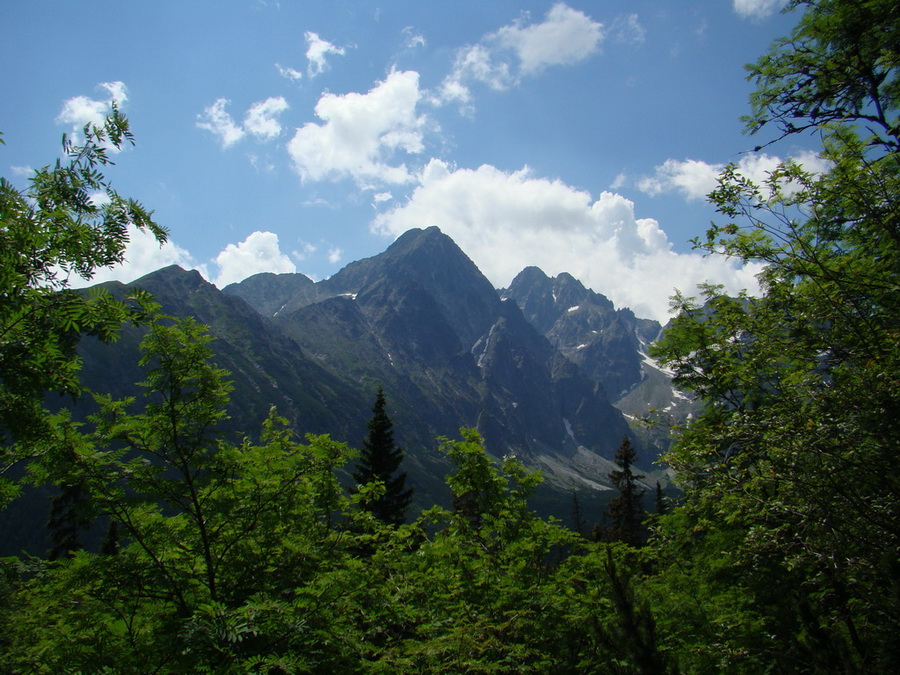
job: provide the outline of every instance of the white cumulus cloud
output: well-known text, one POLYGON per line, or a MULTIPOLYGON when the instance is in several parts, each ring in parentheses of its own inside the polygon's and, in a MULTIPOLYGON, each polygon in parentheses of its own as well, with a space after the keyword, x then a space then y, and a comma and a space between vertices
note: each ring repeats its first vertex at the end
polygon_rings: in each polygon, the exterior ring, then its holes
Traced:
POLYGON ((283 112, 289 108, 286 100, 282 97, 271 97, 263 101, 254 103, 247 112, 244 123, 245 130, 263 140, 270 140, 280 135, 282 128, 277 118, 283 112))
POLYGON ((231 102, 224 98, 219 98, 201 114, 197 116, 196 127, 209 131, 218 137, 223 149, 227 149, 243 139, 248 133, 262 141, 269 141, 281 134, 282 127, 277 117, 290 107, 283 97, 271 97, 265 100, 252 104, 246 113, 243 124, 238 124, 226 109, 231 102))
POLYGON ((523 74, 533 74, 548 66, 573 64, 583 60, 598 50, 603 35, 602 26, 580 11, 573 9, 562 3, 556 3, 548 12, 543 22, 537 24, 523 25, 519 22, 503 27, 493 36, 500 45, 513 50, 518 57, 523 74))
MULTIPOLYGON (((709 163, 695 159, 680 160, 668 159, 661 165, 656 167, 653 175, 640 178, 636 184, 639 190, 654 197, 664 193, 678 192, 688 200, 704 199, 717 186, 717 179, 726 166, 721 163, 709 163)), ((738 172, 758 185, 762 185, 772 172, 783 162, 782 158, 762 153, 744 154, 737 164, 738 172)), ((820 173, 827 170, 827 162, 812 151, 804 151, 789 159, 797 163, 810 173, 820 173)))
MULTIPOLYGON (((115 280, 128 283, 154 271, 170 265, 178 265, 185 269, 196 269, 205 278, 220 288, 261 272, 288 273, 296 272, 296 268, 289 256, 281 252, 277 235, 267 231, 254 231, 238 244, 229 243, 209 264, 198 264, 189 252, 170 240, 161 247, 152 235, 129 225, 128 230, 128 243, 125 250, 124 262, 111 268, 102 268, 89 280, 78 277, 69 280, 74 288, 115 280)), ((298 259, 309 257, 317 248, 310 244, 304 244, 301 251, 293 252, 298 259)), ((340 258, 341 250, 334 249, 328 253, 330 258, 340 258)))
POLYGON ((666 321, 670 297, 676 288, 691 293, 697 284, 708 280, 724 284, 728 290, 756 289, 755 268, 740 266, 721 258, 675 253, 656 219, 636 217, 632 201, 608 191, 595 198, 560 181, 534 177, 527 168, 509 173, 485 164, 477 169, 455 169, 438 160, 432 160, 421 175, 421 182, 407 202, 377 216, 372 225, 374 231, 396 237, 410 228, 436 225, 453 238, 495 285, 503 288, 526 266, 535 265, 551 276, 567 271, 595 290, 610 297, 619 307, 628 306, 639 316, 666 321))
POLYGON ((265 272, 284 273, 295 273, 296 268, 290 257, 280 251, 277 234, 266 231, 254 231, 243 241, 237 244, 229 244, 219 253, 214 262, 219 269, 213 283, 220 288, 232 283, 238 282, 254 274, 265 272))
POLYGON ((306 57, 308 61, 308 76, 312 78, 324 72, 328 67, 327 57, 331 54, 340 56, 345 54, 345 49, 337 46, 319 37, 319 35, 308 30, 305 34, 305 38, 307 45, 306 57))
POLYGON ((765 18, 780 10, 787 4, 787 0, 733 0, 733 8, 736 13, 743 18, 758 20, 765 18))
POLYGON ((643 192, 652 196, 657 196, 664 193, 677 191, 690 200, 703 199, 711 190, 715 189, 717 179, 725 165, 711 164, 694 159, 680 160, 668 159, 661 165, 656 167, 655 172, 652 176, 645 176, 638 180, 637 187, 643 192))
POLYGON ((72 279, 73 286, 80 287, 113 280, 129 283, 147 274, 163 267, 175 264, 187 269, 193 269, 199 267, 188 252, 174 243, 171 239, 161 246, 151 234, 139 229, 133 225, 129 225, 127 230, 128 240, 125 250, 123 263, 110 268, 100 268, 90 280, 80 279, 72 279))
POLYGON ((424 150, 423 134, 426 118, 417 114, 417 105, 421 98, 418 73, 393 71, 367 93, 323 94, 314 109, 322 124, 308 123, 297 129, 287 148, 296 170, 304 180, 352 178, 361 183, 368 181, 390 184, 407 183, 413 179, 404 163, 395 161, 397 153, 418 154, 424 150))

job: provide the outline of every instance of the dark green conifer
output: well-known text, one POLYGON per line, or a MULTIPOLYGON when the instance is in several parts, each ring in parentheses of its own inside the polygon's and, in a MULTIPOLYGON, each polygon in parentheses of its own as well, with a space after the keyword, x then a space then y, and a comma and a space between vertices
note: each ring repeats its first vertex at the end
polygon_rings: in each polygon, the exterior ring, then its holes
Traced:
POLYGON ((379 387, 373 409, 373 416, 368 423, 368 433, 356 470, 351 474, 359 486, 375 482, 383 482, 385 490, 381 496, 365 503, 364 507, 368 510, 380 521, 392 525, 398 525, 405 522, 406 512, 411 502, 413 490, 405 486, 406 472, 398 472, 405 452, 394 443, 393 424, 385 410, 386 404, 383 389, 379 387))
POLYGON ((574 531, 581 535, 584 535, 585 529, 585 525, 577 490, 573 489, 572 492, 572 518, 574 531))
POLYGON ((51 498, 50 511, 47 526, 51 543, 51 547, 47 554, 50 560, 56 560, 69 556, 74 552, 82 548, 80 536, 83 531, 87 530, 90 524, 90 520, 86 513, 88 494, 81 481, 73 483, 62 485, 59 492, 51 498))
POLYGON ((656 483, 655 494, 655 511, 657 515, 664 515, 667 511, 666 498, 661 485, 657 479, 656 483))
POLYGON ((617 451, 615 461, 619 469, 613 470, 608 475, 619 494, 608 505, 606 514, 610 522, 607 532, 608 539, 622 542, 635 546, 641 545, 643 538, 641 526, 643 509, 641 503, 644 490, 639 488, 637 482, 643 475, 633 473, 632 468, 636 454, 633 445, 626 436, 617 451))
POLYGON ((118 534, 118 527, 115 520, 110 520, 103 540, 101 544, 100 554, 105 555, 118 555, 120 548, 118 534))

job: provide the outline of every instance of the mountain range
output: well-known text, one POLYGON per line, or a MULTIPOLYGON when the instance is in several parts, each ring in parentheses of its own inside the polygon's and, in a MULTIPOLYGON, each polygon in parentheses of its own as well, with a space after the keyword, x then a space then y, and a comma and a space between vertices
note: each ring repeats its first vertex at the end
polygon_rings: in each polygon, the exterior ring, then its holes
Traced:
MULTIPOLYGON (((301 274, 258 274, 219 290, 196 273, 172 265, 129 284, 151 292, 168 316, 191 316, 210 327, 217 365, 228 370, 234 387, 227 430, 254 435, 273 404, 298 433, 324 433, 360 448, 378 387, 383 387, 398 444, 405 449, 409 483, 416 489, 414 508, 450 501, 442 479, 449 467, 438 449, 440 437, 458 437, 459 427, 477 427, 492 456, 514 455, 546 476, 534 500, 537 510, 569 520, 575 491, 583 511, 598 519, 611 494, 609 476, 615 451, 626 436, 635 443, 646 486, 667 475, 654 461, 667 442, 666 425, 650 431, 637 420, 652 414, 682 417, 690 411, 691 400, 671 387, 670 377, 647 357, 647 345, 660 334, 661 325, 619 308, 566 273, 552 279, 533 266, 522 271, 506 289, 496 290, 459 247, 436 227, 405 232, 382 254, 350 264, 330 278, 316 282, 301 274)), ((109 345, 85 338, 80 348, 84 361, 82 379, 90 389, 125 397, 143 377, 136 364, 141 330, 126 326, 119 341, 109 345)), ((115 294, 124 294, 129 287, 114 281, 103 285, 115 294)))

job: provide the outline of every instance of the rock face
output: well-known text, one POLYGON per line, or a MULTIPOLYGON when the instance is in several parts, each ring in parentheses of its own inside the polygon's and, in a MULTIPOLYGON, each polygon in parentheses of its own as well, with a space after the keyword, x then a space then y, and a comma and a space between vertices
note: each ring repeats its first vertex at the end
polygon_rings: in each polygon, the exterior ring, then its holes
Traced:
POLYGON ((656 321, 637 318, 629 308, 618 309, 604 296, 584 287, 578 280, 565 272, 552 279, 534 266, 522 271, 502 293, 503 297, 515 300, 528 321, 551 342, 553 346, 585 375, 603 386, 613 404, 632 424, 633 431, 640 439, 638 457, 646 467, 670 444, 669 431, 672 424, 682 421, 696 409, 696 401, 672 387, 671 374, 659 367, 648 354, 648 347, 661 333, 663 327, 656 321))
POLYGON ((586 288, 569 274, 564 273, 550 279, 539 268, 529 267, 522 271, 513 281, 503 296, 515 300, 530 323, 586 375, 602 384, 611 398, 616 400, 638 385, 642 381, 641 356, 642 336, 648 342, 656 337, 660 330, 658 322, 637 319, 628 308, 617 310, 607 298, 586 288))
MULTIPOLYGON (((544 455, 574 456, 579 446, 610 457, 629 428, 622 417, 610 404, 601 388, 577 370, 527 321, 514 301, 504 300, 456 244, 436 228, 408 231, 383 254, 349 265, 331 279, 315 284, 316 291, 301 286, 300 297, 290 298, 272 318, 273 323, 324 366, 354 386, 382 385, 408 427, 420 429, 418 443, 432 443, 435 436, 454 435, 460 426, 476 426, 484 436, 489 450, 498 455, 513 453, 534 461, 544 455)), ((223 291, 248 298, 244 284, 259 284, 255 277, 223 291)), ((256 307, 274 307, 258 298, 256 307)))

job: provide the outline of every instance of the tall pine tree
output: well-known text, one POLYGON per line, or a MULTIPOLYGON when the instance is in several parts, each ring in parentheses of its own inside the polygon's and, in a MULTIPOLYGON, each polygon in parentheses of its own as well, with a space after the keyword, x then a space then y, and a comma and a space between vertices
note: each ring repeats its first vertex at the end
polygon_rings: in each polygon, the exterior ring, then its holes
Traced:
POLYGON ((610 523, 607 532, 607 537, 612 540, 620 541, 635 546, 641 545, 643 538, 641 524, 643 511, 641 502, 644 490, 639 488, 637 482, 643 475, 633 473, 632 468, 636 454, 633 445, 626 436, 615 455, 615 462, 619 468, 607 474, 620 494, 610 502, 606 514, 610 523))
POLYGON ((51 560, 56 560, 70 556, 82 548, 80 535, 90 527, 90 519, 87 514, 89 495, 82 480, 62 485, 59 492, 51 498, 50 512, 47 524, 51 543, 51 547, 46 556, 51 560))
POLYGON ((385 399, 383 389, 379 387, 373 409, 373 416, 368 423, 368 432, 359 461, 352 476, 360 486, 379 481, 384 484, 385 492, 377 498, 366 502, 363 506, 380 521, 392 525, 398 525, 405 522, 407 510, 411 502, 413 490, 405 487, 407 473, 398 471, 404 457, 404 451, 396 446, 393 433, 393 424, 385 410, 385 399))

